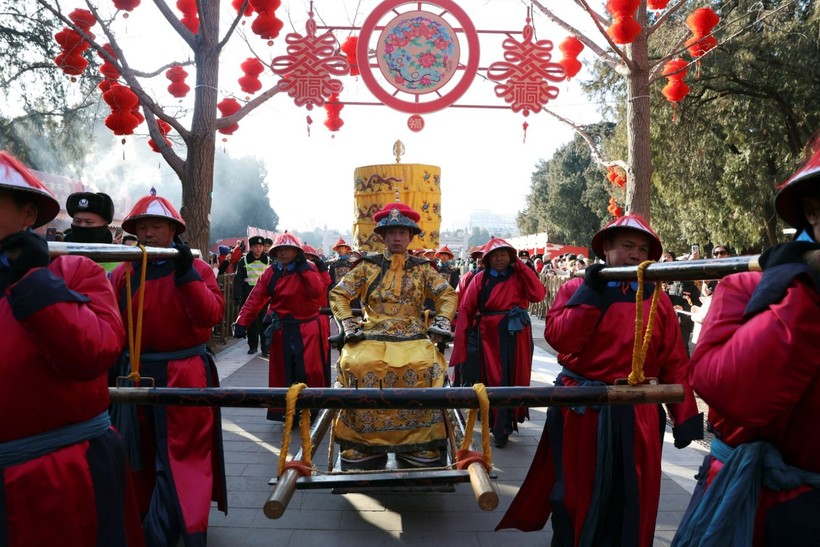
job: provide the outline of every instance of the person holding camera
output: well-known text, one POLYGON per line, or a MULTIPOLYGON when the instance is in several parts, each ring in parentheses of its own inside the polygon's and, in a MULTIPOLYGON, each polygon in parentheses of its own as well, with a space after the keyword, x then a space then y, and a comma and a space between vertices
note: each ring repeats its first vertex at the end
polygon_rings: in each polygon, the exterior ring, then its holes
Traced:
MULTIPOLYGON (((315 265, 307 259, 298 238, 286 232, 277 237, 269 252, 275 257, 274 263, 264 271, 247 298, 233 327, 233 337, 244 338, 257 316, 266 309, 263 321, 264 334, 268 339, 269 361, 269 387, 289 387, 293 384, 302 382, 311 387, 325 387, 328 383, 325 361, 328 350, 327 334, 322 327, 319 310, 326 293, 326 286, 315 265)), ((282 421, 284 417, 283 409, 268 409, 267 416, 269 420, 282 421)))
MULTIPOLYGON (((527 477, 498 528, 516 528, 527 531, 540 530, 552 514, 553 543, 564 545, 598 545, 610 540, 613 544, 649 547, 653 542, 661 488, 661 457, 666 416, 661 404, 626 406, 549 407, 544 431, 527 477)), ((562 285, 546 317, 545 339, 558 353, 558 362, 564 367, 555 382, 557 386, 605 386, 627 378, 632 370, 637 305, 641 305, 644 325, 648 324, 655 285, 647 282, 639 295, 637 282, 608 281, 599 274, 604 267, 636 266, 648 260, 659 260, 662 250, 660 239, 640 215, 628 214, 609 223, 594 236, 590 245, 597 256, 606 262, 587 266, 584 278, 573 278, 562 285)), ((680 403, 666 405, 674 424, 672 429, 675 447, 683 448, 693 440, 703 438, 703 420, 688 380, 689 365, 672 305, 665 294, 660 294, 643 366, 644 376, 657 378, 661 384, 682 384, 685 399, 680 403)))

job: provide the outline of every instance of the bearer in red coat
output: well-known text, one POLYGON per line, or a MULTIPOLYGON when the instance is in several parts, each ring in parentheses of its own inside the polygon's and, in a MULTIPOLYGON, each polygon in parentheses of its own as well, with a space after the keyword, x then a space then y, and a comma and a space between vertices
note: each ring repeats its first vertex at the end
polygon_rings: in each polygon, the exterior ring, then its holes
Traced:
MULTIPOLYGON (((659 501, 661 477, 661 455, 666 418, 662 405, 635 405, 567 408, 549 407, 542 437, 526 480, 498 528, 514 527, 527 531, 542 529, 551 513, 554 542, 558 545, 613 545, 645 547, 652 546, 659 501)), ((546 318, 545 340, 558 351, 558 362, 564 367, 555 382, 557 386, 610 385, 631 373, 635 327, 637 282, 607 282, 598 275, 604 264, 588 266, 585 278, 568 280, 559 290, 546 318)), ((687 446, 691 440, 703 438, 703 415, 699 414, 692 389, 688 383, 688 360, 675 313, 666 293, 661 293, 644 365, 645 376, 658 378, 662 384, 683 384, 685 396, 683 403, 667 405, 674 423, 675 447, 687 446)), ((659 238, 640 216, 632 214, 614 220, 594 236, 591 247, 607 266, 628 266, 659 258, 662 250, 659 238)), ((648 282, 641 297, 645 325, 648 320, 654 286, 648 282)))
MULTIPOLYGON (((527 310, 530 302, 538 302, 546 296, 545 288, 531 268, 517 258, 515 248, 501 238, 493 238, 485 245, 482 261, 486 267, 477 273, 464 293, 460 295, 454 347, 450 362, 455 368, 454 385, 466 386, 481 382, 488 386, 529 386, 534 348, 530 319, 527 310), (477 370, 469 365, 469 343, 478 344, 479 357, 477 370)), ((493 408, 490 424, 493 432, 495 446, 500 448, 506 446, 510 433, 517 430, 517 424, 529 418, 528 408, 493 408)))
POLYGON ((820 532, 820 345, 820 159, 819 146, 807 164, 783 185, 776 196, 775 207, 781 217, 798 231, 794 241, 769 248, 759 258, 764 273, 753 272, 730 275, 719 282, 692 359, 691 376, 693 387, 709 405, 709 417, 714 433, 710 454, 706 456, 689 508, 672 545, 700 545, 704 535, 715 539, 715 545, 793 546, 817 544, 820 532))
POLYGON ((107 371, 122 348, 125 333, 105 271, 91 260, 76 256, 61 256, 50 263, 47 242, 29 230, 50 222, 61 209, 56 199, 20 162, 5 152, 0 154, 0 371, 0 546, 56 545, 73 547, 143 545, 138 516, 127 476, 126 456, 121 436, 112 428, 108 412, 109 401, 107 371))
MULTIPOLYGON (((158 260, 147 263, 145 286, 141 286, 142 263, 123 264, 112 272, 112 282, 120 300, 120 312, 128 318, 127 278, 130 274, 133 325, 139 312, 140 294, 144 292, 140 365, 140 375, 154 379, 156 387, 177 387, 200 388, 218 386, 218 377, 212 354, 205 348, 213 327, 222 319, 224 300, 211 267, 203 260, 194 258, 190 249, 179 237, 185 230, 185 223, 169 200, 156 195, 152 189, 151 194, 140 199, 123 222, 123 229, 137 236, 143 245, 155 247, 175 247, 180 255, 174 260, 158 260)), ((205 545, 211 501, 217 501, 220 510, 227 511, 221 435, 221 415, 218 407, 140 405, 138 409, 140 454, 141 461, 131 461, 138 493, 146 540, 149 545, 176 545, 182 537, 186 546, 205 545)))
MULTIPOLYGON (((277 237, 270 251, 276 259, 272 266, 265 271, 243 306, 233 327, 234 337, 244 337, 248 326, 259 312, 267 307, 265 332, 270 338, 269 387, 288 387, 295 383, 303 382, 312 387, 324 387, 329 385, 328 372, 328 340, 319 315, 319 309, 326 296, 326 284, 313 264, 307 259, 297 238, 287 232, 277 237)), ((268 419, 282 421, 283 409, 269 409, 268 419)))

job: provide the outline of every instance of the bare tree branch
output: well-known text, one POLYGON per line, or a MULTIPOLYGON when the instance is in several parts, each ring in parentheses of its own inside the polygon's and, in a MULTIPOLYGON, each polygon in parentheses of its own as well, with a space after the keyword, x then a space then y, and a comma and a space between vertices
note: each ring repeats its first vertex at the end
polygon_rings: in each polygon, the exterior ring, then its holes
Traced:
POLYGON ((596 162, 603 167, 611 167, 616 166, 628 171, 628 167, 625 161, 619 160, 608 160, 604 158, 593 137, 588 133, 579 125, 547 108, 544 108, 543 111, 572 128, 578 135, 582 137, 589 147, 592 155, 596 162))
POLYGON ((593 10, 591 10, 589 6, 582 0, 574 0, 577 5, 585 9, 590 15, 593 19, 598 21, 602 24, 606 24, 608 19, 601 14, 593 10))
POLYGON ((216 123, 217 130, 231 125, 240 121, 251 112, 272 97, 276 95, 280 92, 278 85, 275 85, 247 102, 242 108, 232 115, 228 117, 217 118, 216 123))
MULTIPOLYGON (((180 20, 168 6, 164 0, 153 0, 156 6, 171 26, 188 45, 191 49, 195 49, 196 43, 196 37, 186 26, 182 24, 180 20)), ((199 13, 201 7, 198 0, 196 5, 199 13)))
POLYGON ((652 26, 647 29, 647 36, 649 36, 662 26, 665 21, 672 15, 679 10, 682 6, 688 2, 688 0, 678 0, 677 3, 672 6, 667 8, 665 12, 660 16, 658 18, 652 26))
MULTIPOLYGON (((588 4, 587 0, 577 0, 583 4, 583 5, 595 24, 599 32, 605 39, 614 52, 620 57, 622 61, 630 70, 633 68, 632 63, 628 56, 626 55, 625 51, 617 46, 609 35, 606 29, 604 29, 602 23, 595 17, 596 13, 588 4)), ((617 66, 614 70, 618 70, 617 66)))
POLYGON ((237 14, 230 27, 223 38, 220 41, 217 47, 217 51, 221 52, 229 40, 244 15, 244 12, 247 7, 249 3, 249 0, 244 0, 242 4, 237 13, 237 14))
MULTIPOLYGON (((612 56, 596 43, 574 27, 556 15, 549 9, 541 4, 539 0, 532 0, 532 4, 545 16, 554 23, 569 33, 575 36, 615 71, 620 71, 621 64, 612 56)), ((623 58, 623 54, 612 44, 613 48, 617 51, 619 55, 623 58)), ((599 30, 601 29, 600 25, 596 20, 599 30)), ((605 31, 601 32, 607 36, 605 31)))

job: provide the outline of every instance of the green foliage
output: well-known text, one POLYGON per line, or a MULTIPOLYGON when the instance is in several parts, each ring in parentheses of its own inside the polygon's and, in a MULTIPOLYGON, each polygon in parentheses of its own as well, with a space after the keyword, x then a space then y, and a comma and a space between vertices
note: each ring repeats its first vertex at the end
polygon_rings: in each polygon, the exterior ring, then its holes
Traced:
MULTIPOLYGON (((532 176, 531 189, 526 201, 526 208, 518 214, 518 226, 521 233, 534 233, 547 231, 550 242, 575 245, 586 245, 608 217, 607 209, 611 189, 605 171, 593 161, 588 144, 577 134, 572 141, 558 150, 549 161, 540 160, 532 176)), ((600 124, 584 128, 588 134, 604 136, 612 133, 612 124, 600 124)), ((616 199, 623 203, 623 192, 619 190, 620 194, 616 199)))
POLYGON ((216 240, 226 237, 244 235, 248 226, 275 231, 280 218, 272 209, 268 195, 269 188, 267 180, 268 174, 262 162, 256 158, 246 157, 237 159, 226 155, 218 155, 215 162, 213 206, 211 213, 211 239, 216 240))
POLYGON ((722 3, 718 10, 727 29, 719 36, 720 46, 701 61, 699 80, 695 65, 686 79, 693 90, 678 109, 678 123, 672 122, 670 108, 659 93, 663 80, 655 85, 652 95, 656 105, 652 134, 655 171, 654 181, 653 224, 669 247, 683 250, 690 243, 722 243, 742 251, 757 251, 784 237, 772 205, 776 185, 786 180, 802 158, 802 152, 814 131, 820 127, 820 48, 816 32, 820 25, 820 7, 815 3, 739 0, 722 3), (737 33, 744 26, 745 31, 727 40, 726 36, 737 33))

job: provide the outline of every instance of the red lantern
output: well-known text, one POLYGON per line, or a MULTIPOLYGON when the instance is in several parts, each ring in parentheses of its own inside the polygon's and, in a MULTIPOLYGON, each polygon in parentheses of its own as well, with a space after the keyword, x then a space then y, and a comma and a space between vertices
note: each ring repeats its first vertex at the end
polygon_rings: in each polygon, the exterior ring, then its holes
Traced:
POLYGON ((83 9, 75 9, 68 16, 71 21, 78 27, 82 29, 93 38, 89 31, 91 27, 95 25, 97 21, 93 14, 89 10, 83 9))
MULTIPOLYGON (((171 131, 172 127, 168 123, 161 119, 157 119, 157 127, 160 133, 164 137, 165 142, 168 146, 172 146, 172 142, 165 136, 171 131)), ((148 143, 151 148, 154 152, 160 152, 159 148, 153 140, 154 139, 149 139, 148 143)))
POLYGON ((80 54, 70 54, 60 53, 55 59, 55 63, 66 75, 77 76, 81 74, 89 64, 87 60, 80 54))
MULTIPOLYGON (((254 9, 252 4, 250 1, 242 14, 244 17, 248 17, 254 13, 254 9)), ((238 12, 243 4, 244 0, 232 0, 232 6, 234 10, 238 12)))
POLYGON ((668 84, 661 91, 668 101, 673 103, 673 122, 676 118, 676 105, 679 101, 683 100, 690 90, 689 86, 683 81, 688 71, 688 63, 684 60, 680 58, 675 58, 666 63, 662 75, 668 78, 668 84))
POLYGON ((658 11, 662 10, 666 8, 670 0, 647 0, 647 6, 649 10, 658 11))
POLYGON ((193 34, 197 34, 199 29, 199 21, 196 0, 177 0, 177 7, 183 16, 180 20, 182 24, 188 28, 193 34))
POLYGON ((339 101, 338 94, 333 93, 325 103, 324 106, 328 116, 324 123, 324 124, 329 130, 334 132, 339 130, 344 125, 344 121, 340 117, 340 113, 344 106, 339 101))
POLYGON ((66 75, 76 76, 81 74, 90 63, 81 55, 85 50, 89 48, 89 44, 83 39, 81 35, 72 29, 68 28, 64 28, 54 36, 55 40, 62 47, 62 52, 54 58, 54 62, 66 75))
MULTIPOLYGON (((226 98, 219 102, 217 106, 223 118, 231 116, 240 110, 241 106, 236 99, 230 98, 226 98)), ((239 127, 238 122, 218 130, 221 134, 229 135, 233 134, 239 127)))
POLYGON ((642 29, 641 25, 634 17, 635 12, 639 6, 641 0, 608 0, 606 7, 607 11, 611 14, 614 20, 607 32, 615 44, 629 44, 639 35, 642 29))
POLYGON ((268 40, 268 45, 272 45, 272 40, 276 38, 285 24, 275 16, 275 12, 281 4, 281 0, 250 0, 250 3, 258 14, 251 26, 251 30, 260 37, 268 40))
POLYGON ((720 19, 711 7, 703 7, 696 10, 686 18, 686 23, 694 35, 685 43, 691 56, 697 60, 717 45, 717 41, 715 37, 711 35, 712 29, 719 23, 720 19))
POLYGON ((618 206, 616 201, 614 197, 611 197, 609 202, 608 211, 613 217, 618 218, 624 215, 621 207, 618 206))
MULTIPOLYGON (((120 77, 120 73, 114 64, 113 64, 100 52, 97 53, 103 61, 103 63, 100 67, 100 71, 107 80, 118 80, 120 77)), ((111 44, 106 44, 102 47, 110 56, 116 59, 117 57, 111 44)))
POLYGON ((103 95, 103 100, 114 110, 130 111, 135 107, 139 105, 139 100, 135 93, 128 87, 118 84, 113 84, 103 95))
POLYGON ((565 70, 568 80, 574 77, 579 72, 582 67, 581 63, 577 58, 584 48, 584 44, 577 38, 573 36, 567 36, 559 45, 559 49, 563 55, 559 63, 565 70))
POLYGON ((168 92, 173 96, 177 98, 185 97, 190 90, 190 88, 184 81, 188 74, 181 65, 174 65, 166 71, 165 76, 172 82, 168 87, 168 92))
POLYGON ((264 70, 264 65, 258 58, 252 57, 254 58, 249 58, 242 62, 240 66, 245 75, 245 76, 239 78, 239 84, 241 89, 246 93, 252 94, 261 89, 262 85, 258 77, 264 70))
POLYGON ((356 51, 357 49, 358 37, 354 36, 349 36, 342 44, 340 48, 347 58, 350 68, 350 76, 357 76, 360 74, 358 66, 356 51))
POLYGON ((90 45, 83 39, 81 35, 72 29, 68 28, 64 28, 59 32, 54 35, 55 40, 65 53, 73 52, 77 47, 80 52, 85 51, 90 45))
POLYGON ((608 167, 608 171, 607 178, 613 185, 623 188, 626 186, 626 178, 622 175, 613 167, 608 167))
POLYGON ((117 9, 127 12, 123 15, 124 19, 128 17, 128 13, 134 9, 139 6, 141 0, 113 0, 114 5, 117 9))
POLYGON ((138 119, 129 111, 112 110, 111 114, 105 119, 105 125, 116 135, 120 136, 133 134, 134 130, 139 124, 138 119))
POLYGON ((138 122, 137 125, 139 125, 143 123, 145 119, 143 115, 140 110, 140 105, 138 104, 131 109, 131 114, 136 118, 138 122))

